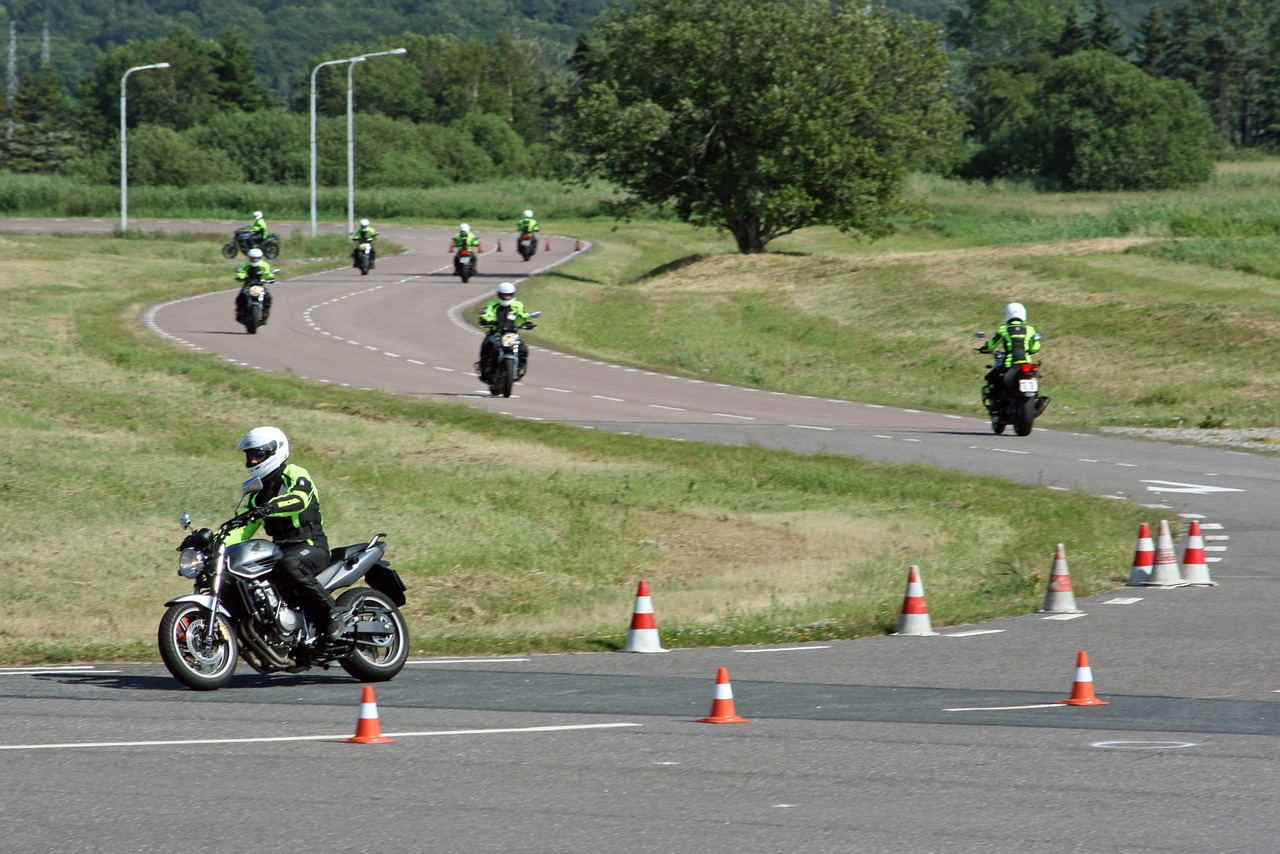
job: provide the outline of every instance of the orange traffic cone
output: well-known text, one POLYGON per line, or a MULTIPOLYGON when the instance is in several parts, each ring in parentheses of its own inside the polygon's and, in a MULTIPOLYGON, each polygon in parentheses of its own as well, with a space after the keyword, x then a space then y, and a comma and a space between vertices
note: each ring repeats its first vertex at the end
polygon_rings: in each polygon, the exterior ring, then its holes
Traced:
POLYGON ((395 740, 381 735, 376 704, 372 686, 365 686, 363 690, 361 706, 355 735, 351 738, 343 740, 343 743, 358 743, 362 744, 377 743, 389 743, 395 740))
POLYGON ((580 252, 582 249, 582 243, 580 239, 575 241, 575 252, 580 252))
POLYGON ((1158 586, 1173 587, 1182 585, 1182 579, 1167 520, 1161 520, 1157 536, 1151 578, 1144 583, 1149 586, 1158 586))
POLYGON ((639 653, 659 653, 669 651, 661 647, 651 600, 646 582, 642 580, 639 584, 632 619, 623 651, 639 653))
POLYGON ((1198 521, 1192 519, 1182 562, 1182 577, 1184 585, 1193 586, 1217 586, 1210 578, 1205 555, 1204 541, 1198 521))
POLYGON ((502 243, 500 237, 497 241, 497 245, 496 250, 497 254, 502 252, 502 243))
POLYGON ((909 570, 909 576, 898 628, 896 636, 933 636, 939 633, 932 631, 918 565, 912 565, 909 570))
POLYGON ((545 243, 545 250, 547 251, 551 251, 551 242, 549 238, 550 237, 547 237, 545 243))
POLYGON ((1081 612, 1076 605, 1063 544, 1058 543, 1045 598, 1041 613, 1060 614, 1076 614, 1081 612))
POLYGON ((698 722, 723 724, 745 723, 749 720, 738 716, 735 710, 732 690, 729 679, 727 667, 719 667, 711 712, 709 716, 698 720, 698 722))
POLYGON ((1097 698, 1094 692, 1091 669, 1089 663, 1087 652, 1081 650, 1078 655, 1071 697, 1057 703, 1061 704, 1085 706, 1105 705, 1109 702, 1097 698))
POLYGON ((1150 581, 1154 560, 1154 548, 1148 524, 1142 522, 1140 529, 1131 571, 1127 586, 1140 586, 1150 581))

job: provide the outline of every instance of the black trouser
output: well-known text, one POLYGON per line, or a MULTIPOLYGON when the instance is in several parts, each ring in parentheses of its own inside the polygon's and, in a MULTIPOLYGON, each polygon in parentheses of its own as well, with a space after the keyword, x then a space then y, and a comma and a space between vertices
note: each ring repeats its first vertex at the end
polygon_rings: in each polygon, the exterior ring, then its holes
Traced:
MULTIPOLYGON (((243 287, 236 295, 236 314, 238 319, 244 316, 247 312, 248 307, 247 300, 243 287)), ((264 288, 263 313, 263 322, 266 322, 270 314, 272 302, 272 296, 270 290, 264 288)))
POLYGON ((315 546, 304 543, 295 546, 283 547, 283 556, 273 569, 273 576, 287 594, 298 603, 317 626, 319 631, 323 632, 331 619, 338 616, 333 598, 316 577, 329 565, 329 553, 326 540, 320 539, 315 546))
MULTIPOLYGON (((488 380, 491 366, 490 361, 496 357, 495 348, 498 346, 493 335, 486 335, 482 342, 479 359, 482 377, 488 380)), ((523 376, 527 369, 528 359, 528 347, 522 339, 519 350, 519 367, 518 378, 523 376)))
MULTIPOLYGON (((373 266, 376 259, 376 250, 375 245, 371 242, 369 242, 369 256, 370 266, 373 266)), ((358 266, 359 246, 353 250, 353 266, 358 266)))

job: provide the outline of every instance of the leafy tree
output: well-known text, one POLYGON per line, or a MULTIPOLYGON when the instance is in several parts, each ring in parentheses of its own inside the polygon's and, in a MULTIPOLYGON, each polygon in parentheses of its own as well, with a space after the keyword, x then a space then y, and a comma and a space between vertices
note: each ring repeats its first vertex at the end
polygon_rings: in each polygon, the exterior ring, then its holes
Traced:
POLYGON ((959 126, 948 92, 947 62, 935 28, 852 0, 638 0, 633 11, 618 10, 598 25, 595 39, 573 65, 581 76, 566 124, 567 143, 597 172, 649 204, 671 203, 682 221, 731 231, 741 253, 761 252, 774 239, 809 226, 825 224, 875 237, 891 232, 889 217, 908 208, 900 190, 907 167, 943 150, 959 126))
POLYGON ((1021 141, 1022 165, 1050 185, 1069 190, 1125 190, 1186 188, 1203 182, 1209 175, 1220 143, 1202 103, 1185 83, 1154 78, 1114 55, 1103 51, 1086 51, 1055 61, 1034 100, 1038 108, 1021 141))

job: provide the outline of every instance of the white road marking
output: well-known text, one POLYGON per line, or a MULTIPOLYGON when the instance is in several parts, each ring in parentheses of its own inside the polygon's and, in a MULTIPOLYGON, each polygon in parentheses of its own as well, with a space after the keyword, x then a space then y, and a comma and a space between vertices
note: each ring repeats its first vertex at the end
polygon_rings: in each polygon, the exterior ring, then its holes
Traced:
POLYGON ((615 397, 611 397, 600 395, 592 395, 593 398, 612 402, 624 402, 623 400, 615 397))
POLYGON ((745 420, 757 420, 755 417, 725 413, 713 413, 717 417, 721 417, 745 420))
POLYGON ((946 634, 942 635, 945 637, 969 637, 990 634, 1002 633, 1006 630, 1000 629, 996 629, 992 630, 976 630, 946 634))
POLYGON ((828 645, 817 645, 813 646, 796 647, 780 648, 752 649, 737 649, 736 652, 747 653, 782 652, 789 652, 827 649, 832 648, 828 645))
POLYGON ((1079 613, 1077 614, 1060 614, 1044 616, 1042 619, 1047 620, 1066 621, 1076 619, 1087 615, 1083 613, 1079 613))
MULTIPOLYGON (((21 750, 120 747, 177 746, 209 744, 246 744, 259 743, 344 740, 352 736, 349 732, 344 734, 214 739, 166 740, 107 742, 59 743, 0 745, 0 750, 21 750)), ((600 724, 532 726, 531 727, 411 732, 383 732, 383 737, 402 738, 426 736, 490 734, 567 731, 642 726, 638 723, 619 722, 600 724)))
POLYGON ((1046 704, 1035 704, 1012 706, 982 707, 954 708, 946 708, 942 711, 955 712, 997 710, 1013 710, 1028 709, 1051 708, 1067 708, 1067 705, 1062 703, 1048 703, 1046 704))
POLYGON ((811 425, 791 424, 789 427, 800 429, 807 429, 831 432, 836 428, 811 425))
POLYGON ((686 411, 684 408, 665 405, 653 404, 649 404, 650 407, 660 409, 671 411, 677 411, 681 412, 686 411))
POLYGON ((1168 492, 1206 495, 1215 493, 1230 492, 1242 492, 1246 490, 1233 488, 1219 487, 1159 480, 1143 480, 1142 483, 1154 485, 1147 487, 1148 491, 1157 492, 1168 492))
POLYGON ((1131 597, 1127 598, 1118 598, 1106 601, 1102 604, 1115 604, 1126 605, 1141 602, 1143 597, 1131 597))

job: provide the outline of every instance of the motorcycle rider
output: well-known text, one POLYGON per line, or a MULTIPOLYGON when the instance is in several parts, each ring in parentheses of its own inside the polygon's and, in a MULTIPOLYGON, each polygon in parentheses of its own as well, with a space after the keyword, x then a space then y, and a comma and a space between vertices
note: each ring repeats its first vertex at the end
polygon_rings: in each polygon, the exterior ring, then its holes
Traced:
MULTIPOLYGON (((371 225, 367 218, 361 218, 359 227, 351 238, 358 244, 362 242, 368 242, 370 246, 370 269, 376 267, 376 240, 378 233, 371 225)), ((358 266, 357 257, 359 249, 357 245, 357 249, 353 250, 353 266, 358 266)))
POLYGON ((458 253, 464 250, 471 251, 473 256, 472 266, 473 272, 478 272, 475 255, 478 253, 480 241, 472 232, 469 223, 460 223, 459 232, 453 237, 452 244, 455 250, 454 265, 454 274, 460 274, 460 262, 458 253))
POLYGON ((248 540, 262 527, 284 554, 272 570, 273 580, 294 597, 316 626, 318 636, 325 641, 337 641, 346 629, 344 620, 331 595, 316 578, 327 566, 330 556, 327 539, 323 531, 319 498, 314 484, 307 470, 289 462, 290 446, 285 433, 272 425, 251 429, 238 443, 237 449, 245 454, 245 465, 250 477, 262 478, 263 488, 249 497, 247 510, 235 518, 244 525, 231 533, 225 542, 230 545, 248 540))
POLYGON ((1032 361, 1031 357, 1041 349, 1041 341, 1034 327, 1026 322, 1027 311, 1021 303, 1014 302, 1006 305, 1003 310, 1004 322, 989 340, 975 350, 983 354, 998 350, 1003 351, 1004 358, 996 363, 985 377, 986 383, 983 390, 983 402, 996 400, 1012 390, 1017 380, 1017 372, 1011 368, 1032 361))
MULTIPOLYGON (((252 275, 256 274, 260 282, 265 285, 275 283, 274 271, 270 266, 269 262, 264 259, 262 249, 254 248, 248 251, 248 260, 239 267, 235 276, 236 280, 240 282, 248 281, 252 275)), ((242 317, 247 307, 243 286, 236 294, 236 318, 242 317)), ((273 298, 269 289, 264 294, 262 325, 267 323, 273 298)))
POLYGON ((263 215, 263 211, 253 211, 253 220, 250 225, 246 226, 242 231, 247 235, 250 242, 250 246, 255 247, 261 246, 268 235, 268 227, 263 215))
POLYGON ((539 231, 539 226, 536 219, 534 219, 532 210, 525 209, 523 216, 517 223, 517 229, 519 233, 523 234, 527 233, 532 235, 539 231))
MULTIPOLYGON (((512 315, 516 326, 532 320, 522 301, 515 299, 516 287, 512 282, 503 282, 497 286, 496 298, 490 301, 480 315, 479 322, 488 330, 482 342, 478 361, 476 367, 482 381, 488 383, 491 379, 488 372, 496 343, 492 333, 499 322, 500 312, 512 315)), ((518 379, 523 377, 527 369, 528 361, 528 346, 522 339, 520 346, 518 379)))

